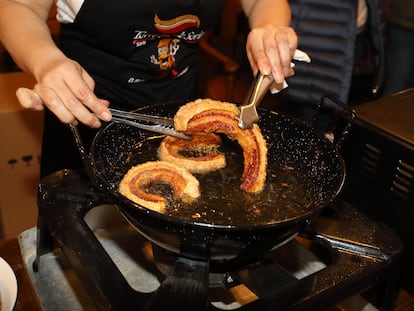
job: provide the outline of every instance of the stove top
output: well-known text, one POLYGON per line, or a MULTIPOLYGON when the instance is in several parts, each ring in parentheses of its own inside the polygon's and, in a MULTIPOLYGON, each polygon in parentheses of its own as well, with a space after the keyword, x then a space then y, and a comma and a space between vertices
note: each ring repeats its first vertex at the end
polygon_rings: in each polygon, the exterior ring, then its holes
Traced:
MULTIPOLYGON (((27 268, 44 310, 76 310, 157 310, 157 292, 177 259, 165 250, 155 247, 128 223, 106 195, 93 189, 86 177, 81 172, 64 170, 46 178, 39 188, 39 214, 38 227, 22 233, 18 239, 27 268)), ((306 230, 268 253, 261 260, 223 272, 212 272, 208 274, 207 303, 200 302, 200 310, 308 310, 322 306, 332 307, 352 296, 354 300, 361 292, 368 292, 371 304, 359 299, 374 310, 376 306, 384 310, 391 310, 397 294, 398 262, 401 250, 401 243, 394 233, 382 225, 374 222, 345 202, 338 201, 325 209, 306 230)), ((164 301, 164 305, 184 310, 185 306, 174 306, 174 297, 170 301, 164 301)), ((173 285, 170 295, 174 296, 173 285)))
POLYGON ((412 120, 414 113, 413 101, 414 97, 414 87, 391 95, 385 96, 377 100, 365 103, 355 107, 355 109, 359 119, 380 129, 390 134, 395 136, 409 144, 414 145, 414 130, 412 126, 412 120))

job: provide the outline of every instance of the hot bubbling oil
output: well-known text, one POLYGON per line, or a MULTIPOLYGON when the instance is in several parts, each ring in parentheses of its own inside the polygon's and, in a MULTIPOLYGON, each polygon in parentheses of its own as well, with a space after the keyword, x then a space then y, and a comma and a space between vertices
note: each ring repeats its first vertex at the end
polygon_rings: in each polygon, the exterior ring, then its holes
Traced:
MULTIPOLYGON (((249 194, 240 188, 243 169, 243 153, 238 143, 223 137, 223 143, 220 150, 226 157, 226 167, 222 169, 205 174, 194 174, 199 181, 201 195, 196 202, 189 204, 183 202, 175 197, 169 186, 163 183, 154 183, 148 186, 146 190, 153 193, 161 194, 167 199, 168 205, 166 214, 186 220, 219 225, 256 225, 282 222, 296 217, 307 212, 311 208, 314 199, 306 190, 305 183, 303 179, 293 166, 277 163, 269 159, 265 189, 259 194, 249 194)), ((136 153, 130 155, 131 166, 148 161, 158 160, 157 151, 161 139, 152 139, 142 141, 137 148, 136 153)))

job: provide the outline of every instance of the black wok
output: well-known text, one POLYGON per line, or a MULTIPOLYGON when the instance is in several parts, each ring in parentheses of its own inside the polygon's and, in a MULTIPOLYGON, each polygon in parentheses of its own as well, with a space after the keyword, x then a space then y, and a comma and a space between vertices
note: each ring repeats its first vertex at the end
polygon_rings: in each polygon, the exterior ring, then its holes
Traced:
MULTIPOLYGON (((235 159, 228 159, 228 167, 212 174, 210 180, 199 175, 202 195, 195 210, 188 212, 191 207, 184 207, 182 211, 175 214, 161 214, 138 205, 126 198, 118 192, 118 184, 130 167, 139 163, 157 159, 157 149, 162 137, 156 134, 129 126, 116 123, 110 123, 99 131, 91 146, 89 164, 100 188, 111 193, 125 218, 144 235, 158 246, 186 257, 221 262, 252 259, 292 238, 305 226, 328 204, 337 196, 343 186, 345 175, 344 163, 336 145, 319 133, 308 123, 263 109, 259 109, 260 120, 259 125, 268 144, 268 176, 265 191, 259 195, 250 195, 245 193, 237 186, 240 182, 242 159, 237 143, 225 141, 225 152, 233 155, 235 159), (205 217, 193 218, 194 212, 205 217)), ((141 109, 142 113, 172 117, 178 108, 177 104, 164 104, 141 109)))

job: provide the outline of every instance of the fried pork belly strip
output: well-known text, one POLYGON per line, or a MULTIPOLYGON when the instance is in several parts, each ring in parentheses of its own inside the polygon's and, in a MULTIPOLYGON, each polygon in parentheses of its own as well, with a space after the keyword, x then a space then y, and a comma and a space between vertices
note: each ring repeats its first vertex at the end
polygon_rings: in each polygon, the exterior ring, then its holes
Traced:
POLYGON ((123 178, 119 186, 120 193, 138 204, 158 212, 163 213, 166 211, 167 201, 164 197, 147 192, 146 188, 152 184, 159 182, 166 182, 170 184, 173 190, 175 196, 186 202, 191 202, 200 196, 198 180, 187 170, 174 164, 163 161, 151 161, 132 167, 123 178))
POLYGON ((158 152, 160 159, 188 169, 192 173, 197 173, 202 174, 225 167, 226 165, 226 161, 225 156, 217 151, 221 144, 221 140, 220 136, 213 133, 207 133, 202 132, 193 134, 191 140, 181 139, 169 136, 166 136, 161 143, 158 152))
POLYGON ((199 99, 183 106, 178 110, 174 118, 175 129, 188 134, 193 134, 199 132, 213 132, 226 134, 230 139, 237 140, 243 150, 244 160, 244 168, 241 186, 246 192, 257 193, 263 190, 266 178, 267 158, 267 150, 266 143, 257 124, 254 124, 251 129, 241 129, 238 125, 238 121, 239 109, 234 104, 206 99, 199 99))
POLYGON ((186 131, 190 120, 192 118, 196 115, 206 112, 208 110, 217 110, 228 111, 236 116, 240 114, 240 110, 236 105, 229 103, 219 101, 210 99, 198 99, 188 103, 180 107, 176 114, 174 118, 174 126, 177 131, 186 131))

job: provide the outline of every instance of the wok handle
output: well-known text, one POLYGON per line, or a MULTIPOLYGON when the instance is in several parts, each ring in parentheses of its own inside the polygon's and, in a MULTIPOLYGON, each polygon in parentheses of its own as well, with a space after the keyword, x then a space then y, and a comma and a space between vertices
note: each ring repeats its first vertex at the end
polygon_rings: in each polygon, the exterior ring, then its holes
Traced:
POLYGON ((328 114, 331 119, 330 127, 326 132, 326 128, 325 130, 326 136, 330 134, 335 134, 332 141, 340 150, 349 133, 354 119, 355 119, 356 115, 355 111, 345 104, 340 101, 336 98, 328 95, 321 96, 321 98, 316 108, 315 112, 313 116, 312 125, 316 126, 317 121, 321 114, 321 109, 328 107, 334 112, 329 112, 328 114), (338 126, 341 122, 346 124, 342 126, 342 130, 339 129, 338 126), (334 105, 329 105, 329 103, 333 103, 334 105))
POLYGON ((75 142, 80 154, 84 167, 92 185, 98 189, 100 189, 92 164, 92 161, 84 146, 81 136, 77 128, 77 126, 72 123, 69 123, 70 128, 72 133, 74 137, 75 142))

